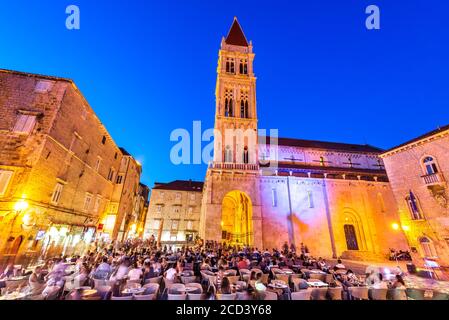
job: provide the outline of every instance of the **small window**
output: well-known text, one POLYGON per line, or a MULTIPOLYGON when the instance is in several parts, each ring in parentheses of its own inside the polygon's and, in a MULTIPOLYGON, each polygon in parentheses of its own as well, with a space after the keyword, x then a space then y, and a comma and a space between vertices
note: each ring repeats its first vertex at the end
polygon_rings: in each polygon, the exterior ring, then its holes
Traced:
POLYGON ((196 197, 197 196, 193 193, 190 194, 190 199, 191 201, 195 201, 196 197))
POLYGON ((29 134, 33 131, 36 121, 36 116, 32 115, 26 115, 23 114, 19 115, 16 123, 14 127, 13 131, 18 133, 29 134))
POLYGON ((107 179, 112 182, 114 180, 115 170, 112 168, 110 168, 107 179))
POLYGON ((193 212, 193 207, 189 207, 188 210, 188 214, 192 214, 193 212))
POLYGON ((49 92, 52 88, 53 86, 53 82, 44 80, 40 80, 42 81, 38 81, 35 87, 35 90, 33 90, 37 93, 45 93, 49 92))
POLYGON ((85 199, 83 207, 83 211, 87 212, 88 210, 89 212, 90 208, 92 202, 92 198, 93 198, 91 194, 87 193, 85 197, 85 199))
POLYGON ((162 211, 162 206, 160 205, 159 204, 156 208, 156 212, 159 213, 163 212, 162 211))
POLYGON ((52 204, 56 205, 59 203, 63 189, 63 184, 59 183, 57 183, 55 187, 52 195, 51 202, 52 204))
POLYGON ((309 208, 314 208, 314 204, 313 193, 310 191, 309 190, 307 194, 308 196, 308 204, 309 208))
POLYGON ((183 198, 182 197, 181 193, 177 192, 179 193, 176 193, 175 197, 177 201, 179 201, 183 198))
POLYGON ((438 168, 435 159, 432 157, 426 157, 423 161, 425 169, 425 173, 428 175, 432 175, 438 173, 438 168))
POLYGON ((98 172, 100 171, 100 168, 102 160, 99 156, 96 161, 95 167, 95 171, 98 172))
POLYGON ((157 229, 156 230, 160 229, 161 223, 161 221, 159 220, 154 220, 153 223, 153 229, 157 229))
POLYGON ((186 231, 187 230, 193 230, 193 221, 187 221, 186 231))
POLYGON ((423 237, 419 239, 419 240, 423 253, 424 257, 427 258, 437 258, 437 255, 434 247, 433 244, 430 239, 426 237, 423 237))
POLYGON ((406 198, 406 200, 412 219, 415 220, 420 220, 424 219, 424 217, 421 211, 418 200, 412 191, 406 198))
POLYGON ((117 176, 117 182, 116 183, 120 185, 121 184, 123 183, 123 174, 122 176, 121 174, 117 176))
POLYGON ((106 136, 103 136, 102 140, 102 144, 105 145, 106 143, 106 136))
POLYGON ((277 190, 273 188, 272 191, 272 205, 273 207, 277 207, 278 203, 277 194, 277 190))
POLYGON ((173 231, 178 230, 178 222, 177 220, 173 220, 172 223, 172 228, 171 228, 173 231))
POLYGON ((13 172, 11 171, 0 170, 0 197, 5 195, 9 184, 13 174, 13 172))

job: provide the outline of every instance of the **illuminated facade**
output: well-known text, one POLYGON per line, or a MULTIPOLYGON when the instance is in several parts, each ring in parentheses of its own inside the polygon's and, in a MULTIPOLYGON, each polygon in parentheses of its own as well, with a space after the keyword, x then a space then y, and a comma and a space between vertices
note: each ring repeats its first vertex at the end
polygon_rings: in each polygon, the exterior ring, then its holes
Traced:
POLYGON ((449 145, 449 125, 409 141, 382 154, 399 210, 401 225, 415 254, 416 261, 424 266, 425 260, 435 260, 442 266, 449 266, 449 215, 447 181, 449 174, 449 165, 446 161, 449 145))
POLYGON ((256 80, 253 69, 254 54, 252 44, 248 42, 236 18, 228 35, 222 41, 219 56, 217 81, 215 129, 221 133, 222 138, 215 142, 214 162, 209 165, 206 176, 203 197, 200 230, 201 239, 252 246, 265 249, 278 248, 286 242, 293 243, 298 247, 304 242, 314 254, 329 257, 341 256, 353 259, 386 260, 390 248, 407 249, 407 243, 402 232, 394 230, 393 226, 398 223, 397 208, 380 155, 381 150, 372 146, 291 139, 277 139, 250 134, 257 131, 256 80), (231 138, 224 132, 228 129, 239 129, 245 133, 231 138), (273 152, 276 141, 278 145, 277 152, 273 152))
POLYGON ((4 70, 0 70, 0 244, 0 263, 13 262, 20 263, 28 261, 42 254, 48 256, 63 253, 67 254, 82 253, 97 236, 105 232, 110 226, 112 235, 127 213, 125 202, 133 204, 134 199, 127 200, 129 191, 122 191, 124 183, 138 186, 141 169, 137 166, 122 171, 123 159, 131 157, 119 149, 78 89, 71 80, 30 74, 4 70), (126 175, 119 179, 121 173, 126 175))
POLYGON ((161 245, 172 245, 176 246, 189 245, 193 245, 198 235, 203 186, 203 182, 177 180, 169 183, 156 183, 151 192, 150 201, 146 220, 144 238, 150 238, 152 235, 161 245))

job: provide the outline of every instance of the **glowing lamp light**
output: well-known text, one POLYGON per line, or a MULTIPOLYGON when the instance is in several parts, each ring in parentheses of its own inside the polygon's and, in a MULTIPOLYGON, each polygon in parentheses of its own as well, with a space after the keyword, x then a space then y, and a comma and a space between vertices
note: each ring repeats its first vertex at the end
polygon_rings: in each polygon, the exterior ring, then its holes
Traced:
POLYGON ((394 223, 392 225, 393 230, 399 230, 400 226, 398 225, 400 224, 394 223))
POLYGON ((221 227, 225 226, 224 225, 224 222, 222 220, 221 222, 221 227))
POLYGON ((137 225, 135 224, 133 224, 130 229, 132 233, 135 233, 137 228, 137 225))
POLYGON ((25 210, 28 209, 29 205, 25 200, 21 200, 19 201, 14 205, 14 209, 16 212, 20 212, 25 210))
POLYGON ((31 217, 30 214, 25 214, 22 219, 23 224, 27 226, 29 226, 31 221, 31 217))
POLYGON ((410 231, 410 227, 408 226, 403 226, 402 229, 407 232, 408 231, 410 231))

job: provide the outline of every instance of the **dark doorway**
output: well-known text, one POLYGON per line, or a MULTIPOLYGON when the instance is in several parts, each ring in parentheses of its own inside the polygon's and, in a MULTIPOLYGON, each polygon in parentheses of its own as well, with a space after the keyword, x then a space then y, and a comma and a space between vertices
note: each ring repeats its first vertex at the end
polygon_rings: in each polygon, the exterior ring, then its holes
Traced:
POLYGON ((355 228, 353 225, 345 225, 344 227, 347 245, 348 250, 352 250, 356 251, 359 250, 355 228))

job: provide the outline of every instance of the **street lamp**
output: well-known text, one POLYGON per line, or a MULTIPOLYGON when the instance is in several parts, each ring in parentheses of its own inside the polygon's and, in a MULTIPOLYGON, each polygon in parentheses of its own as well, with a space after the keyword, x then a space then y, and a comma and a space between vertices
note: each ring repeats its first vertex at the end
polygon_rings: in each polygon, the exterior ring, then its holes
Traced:
POLYGON ((29 205, 26 201, 22 199, 22 200, 19 201, 15 203, 14 207, 14 211, 18 214, 19 214, 25 210, 28 209, 29 205))

